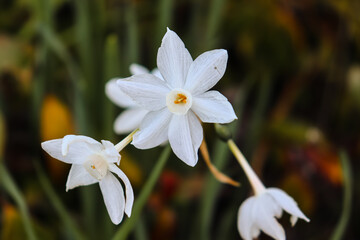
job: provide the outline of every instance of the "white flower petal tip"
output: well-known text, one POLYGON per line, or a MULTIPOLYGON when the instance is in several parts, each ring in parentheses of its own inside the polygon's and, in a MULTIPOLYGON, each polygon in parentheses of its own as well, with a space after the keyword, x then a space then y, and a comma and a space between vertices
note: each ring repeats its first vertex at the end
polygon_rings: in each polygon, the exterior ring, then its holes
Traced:
POLYGON ((149 70, 145 67, 141 65, 134 63, 130 65, 129 70, 130 68, 130 73, 134 75, 143 74, 149 73, 149 70))
POLYGON ((114 165, 110 165, 109 170, 114 173, 118 175, 119 177, 123 182, 125 186, 126 198, 125 204, 125 208, 124 210, 127 216, 129 217, 131 216, 132 208, 134 200, 134 194, 133 189, 129 180, 123 171, 121 171, 118 167, 114 165))
POLYGON ((121 90, 117 83, 118 81, 122 81, 124 79, 116 78, 114 79, 112 79, 106 83, 105 88, 105 93, 108 98, 115 104, 120 107, 126 108, 129 107, 133 107, 137 106, 135 102, 127 95, 121 90))
POLYGON ((156 111, 161 109, 166 106, 166 95, 170 90, 164 81, 155 76, 151 74, 142 74, 138 75, 135 75, 130 78, 132 80, 118 80, 117 83, 121 90, 130 97, 131 97, 134 102, 139 106, 150 111, 156 111))
POLYGON ((41 144, 42 148, 52 156, 64 162, 72 164, 66 184, 66 191, 79 186, 83 186, 93 184, 98 182, 104 199, 105 204, 112 222, 118 225, 122 220, 125 212, 130 217, 134 199, 133 191, 129 180, 126 176, 114 163, 120 161, 120 155, 113 143, 102 139, 101 143, 91 138, 84 136, 68 135, 61 139, 57 139, 44 142, 41 144), (124 183, 126 190, 126 202, 122 187, 111 171, 116 173, 124 183))
POLYGON ((285 240, 285 232, 281 225, 277 222, 276 218, 280 218, 284 209, 287 212, 291 215, 290 220, 293 226, 299 217, 306 221, 310 221, 301 211, 294 200, 284 192, 282 190, 274 188, 268 188, 264 192, 249 198, 243 202, 238 211, 238 228, 240 235, 243 239, 250 240, 257 237, 260 233, 260 230, 275 239, 285 240))
POLYGON ((237 117, 232 106, 226 97, 221 94, 220 92, 216 91, 209 91, 194 97, 192 109, 201 120, 201 121, 211 123, 219 123, 223 124, 232 122, 232 121, 237 119, 237 117))
POLYGON ((145 116, 149 111, 145 109, 143 109, 139 107, 134 107, 126 110, 121 113, 116 119, 114 123, 114 129, 115 133, 120 134, 124 134, 129 133, 139 127, 141 123, 145 116))
POLYGON ((213 87, 223 76, 225 72, 227 63, 228 55, 226 50, 222 49, 218 49, 216 50, 208 51, 204 53, 197 57, 191 65, 189 69, 188 74, 186 81, 185 88, 191 92, 195 95, 203 93, 207 91, 213 87))

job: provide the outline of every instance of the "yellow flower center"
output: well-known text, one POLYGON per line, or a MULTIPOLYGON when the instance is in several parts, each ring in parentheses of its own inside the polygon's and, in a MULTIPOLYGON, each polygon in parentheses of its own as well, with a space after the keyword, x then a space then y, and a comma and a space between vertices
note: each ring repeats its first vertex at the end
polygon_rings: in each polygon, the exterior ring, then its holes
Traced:
POLYGON ((185 103, 184 104, 187 102, 187 97, 183 94, 179 93, 178 92, 177 97, 174 101, 175 104, 185 103))
POLYGON ((182 89, 174 89, 168 93, 166 97, 166 104, 170 112, 171 112, 177 115, 182 115, 186 114, 189 109, 191 108, 192 104, 192 97, 191 93, 186 90, 182 89))
POLYGON ((107 173, 108 169, 108 165, 107 161, 103 158, 103 156, 96 154, 92 154, 94 155, 89 156, 87 160, 83 165, 89 174, 98 180, 101 180, 107 173))

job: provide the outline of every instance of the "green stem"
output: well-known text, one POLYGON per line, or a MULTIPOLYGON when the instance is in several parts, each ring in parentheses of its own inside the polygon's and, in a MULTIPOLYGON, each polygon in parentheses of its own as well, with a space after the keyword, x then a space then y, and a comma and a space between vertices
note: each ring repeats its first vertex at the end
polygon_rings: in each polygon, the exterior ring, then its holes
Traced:
POLYGON ((159 6, 159 10, 158 29, 157 39, 158 43, 162 41, 161 40, 163 36, 166 31, 166 27, 170 27, 171 29, 172 24, 172 20, 174 5, 174 1, 172 0, 161 0, 158 6, 159 6))
POLYGON ((36 240, 37 238, 35 234, 35 232, 31 223, 31 221, 28 209, 24 198, 17 186, 5 167, 4 165, 3 167, 2 159, 0 159, 0 175, 1 183, 4 187, 5 189, 14 200, 16 203, 19 209, 26 233, 27 233, 28 239, 32 240, 36 240))
POLYGON ((150 176, 142 190, 134 205, 131 217, 125 222, 123 224, 113 237, 113 240, 125 240, 138 222, 141 215, 143 209, 157 181, 161 174, 166 162, 169 157, 171 150, 169 144, 162 152, 158 161, 152 171, 150 176))
POLYGON ((74 238, 75 239, 86 239, 83 235, 76 226, 77 226, 73 220, 73 218, 68 214, 66 209, 55 192, 49 180, 42 169, 39 163, 35 162, 35 165, 39 181, 46 194, 53 206, 56 212, 57 212, 61 219, 67 230, 74 238))
POLYGON ((344 239, 344 234, 349 221, 350 220, 352 204, 352 195, 353 187, 352 176, 351 165, 346 152, 345 151, 341 151, 340 153, 340 157, 342 165, 342 171, 344 184, 343 203, 343 208, 341 216, 331 238, 331 240, 339 240, 344 239))
POLYGON ((133 63, 138 62, 138 58, 139 54, 138 50, 139 42, 139 37, 137 20, 137 16, 136 5, 135 1, 131 1, 128 6, 125 14, 126 21, 128 26, 127 31, 127 37, 128 55, 129 65, 133 63))
POLYGON ((215 44, 214 37, 216 34, 217 29, 221 22, 221 14, 225 4, 225 0, 212 0, 208 16, 207 23, 207 29, 205 37, 205 44, 207 49, 204 50, 211 49, 215 44))

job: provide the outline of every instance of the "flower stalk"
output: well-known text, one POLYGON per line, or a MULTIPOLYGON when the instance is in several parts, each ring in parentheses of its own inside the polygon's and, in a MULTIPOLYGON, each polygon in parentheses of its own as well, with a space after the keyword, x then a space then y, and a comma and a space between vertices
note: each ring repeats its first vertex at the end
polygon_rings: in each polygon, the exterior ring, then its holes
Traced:
POLYGON ((255 193, 255 195, 259 195, 265 191, 265 188, 261 181, 251 167, 237 146, 231 138, 227 142, 229 148, 243 169, 255 193))
POLYGON ((132 132, 126 137, 124 139, 114 146, 117 151, 119 152, 123 150, 133 139, 133 135, 140 129, 136 129, 132 132))

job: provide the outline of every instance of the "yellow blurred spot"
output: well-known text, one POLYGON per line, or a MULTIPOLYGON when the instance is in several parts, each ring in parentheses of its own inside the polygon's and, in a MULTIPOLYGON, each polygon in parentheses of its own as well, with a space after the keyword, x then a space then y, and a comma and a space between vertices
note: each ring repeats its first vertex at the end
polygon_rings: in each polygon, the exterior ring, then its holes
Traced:
POLYGON ((13 206, 5 203, 3 206, 2 221, 2 229, 0 237, 2 239, 26 239, 26 235, 21 219, 20 215, 17 209, 13 206))
POLYGON ((61 138, 68 134, 74 133, 74 125, 72 117, 70 112, 67 106, 61 102, 53 95, 47 95, 44 100, 41 111, 41 138, 43 141, 57 138, 61 138))
MULTIPOLYGON (((42 141, 60 138, 64 137, 66 135, 74 133, 74 125, 71 113, 67 106, 64 104, 53 95, 49 95, 44 98, 41 110, 41 126, 40 133, 42 141)), ((45 155, 48 157, 47 161, 50 172, 52 177, 57 180, 66 175, 68 170, 68 166, 57 160, 50 157, 51 156, 45 155)))

